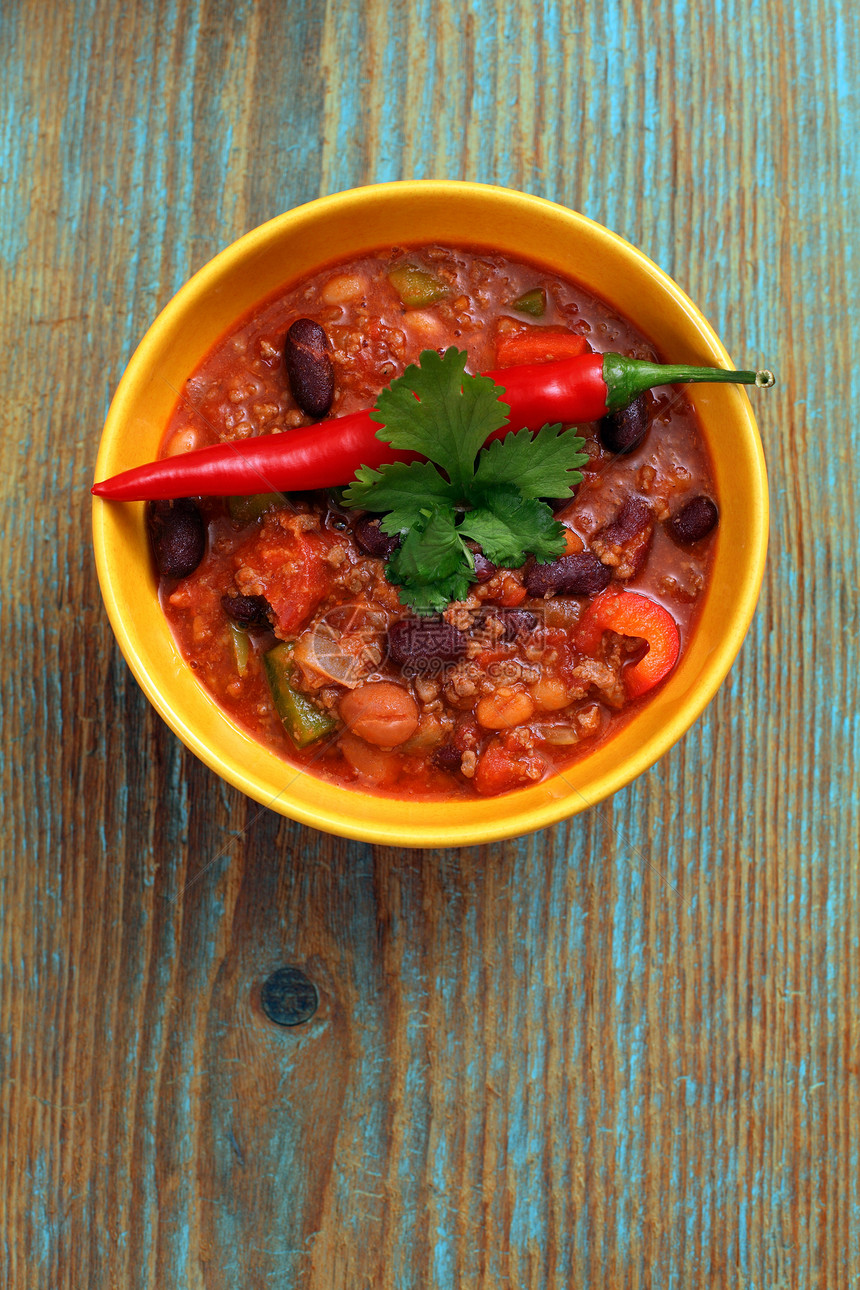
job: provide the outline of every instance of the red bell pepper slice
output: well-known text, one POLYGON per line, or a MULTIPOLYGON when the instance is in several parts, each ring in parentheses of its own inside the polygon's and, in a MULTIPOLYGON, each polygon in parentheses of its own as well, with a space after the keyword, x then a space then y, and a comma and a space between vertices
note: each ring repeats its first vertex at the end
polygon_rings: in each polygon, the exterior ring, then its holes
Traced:
POLYGON ((510 366, 532 364, 581 356, 588 347, 584 336, 548 327, 539 327, 512 335, 500 336, 496 342, 496 360, 502 368, 510 366))
POLYGON ((624 683, 629 697, 634 698, 646 693, 666 677, 675 665, 680 651, 680 637, 677 624, 664 607, 640 593, 607 589, 592 602, 580 620, 574 640, 575 648, 592 656, 598 648, 604 632, 612 631, 624 636, 643 639, 649 648, 643 658, 624 671, 624 683))

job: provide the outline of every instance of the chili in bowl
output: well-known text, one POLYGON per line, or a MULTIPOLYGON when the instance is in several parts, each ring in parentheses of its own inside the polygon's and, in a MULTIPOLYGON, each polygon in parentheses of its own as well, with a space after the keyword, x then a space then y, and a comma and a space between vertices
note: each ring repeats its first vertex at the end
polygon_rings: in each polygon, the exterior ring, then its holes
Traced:
POLYGON ((594 804, 644 770, 686 730, 714 693, 737 652, 754 608, 765 552, 767 496, 761 450, 747 397, 729 381, 767 383, 767 374, 735 373, 706 322, 674 284, 634 248, 583 217, 536 198, 479 185, 429 182, 377 186, 319 200, 268 223, 217 256, 170 302, 136 352, 110 410, 97 469, 94 533, 102 590, 119 642, 139 682, 170 725, 213 769, 263 804, 316 827, 367 840, 434 846, 488 841, 550 824, 594 804))

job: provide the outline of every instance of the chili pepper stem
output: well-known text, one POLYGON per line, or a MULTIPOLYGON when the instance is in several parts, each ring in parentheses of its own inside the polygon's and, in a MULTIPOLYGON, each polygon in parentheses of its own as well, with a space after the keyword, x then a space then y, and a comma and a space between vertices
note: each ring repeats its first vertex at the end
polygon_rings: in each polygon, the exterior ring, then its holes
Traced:
POLYGON ((628 406, 639 395, 658 385, 678 383, 728 383, 754 385, 760 388, 770 388, 776 381, 771 371, 737 371, 680 364, 664 365, 629 358, 608 352, 604 355, 603 376, 607 389, 606 403, 608 411, 618 411, 628 406))

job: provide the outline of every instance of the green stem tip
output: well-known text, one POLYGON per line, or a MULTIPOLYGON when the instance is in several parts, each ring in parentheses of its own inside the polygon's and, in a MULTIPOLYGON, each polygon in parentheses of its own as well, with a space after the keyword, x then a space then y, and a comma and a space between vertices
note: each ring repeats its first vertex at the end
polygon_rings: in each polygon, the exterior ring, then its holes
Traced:
POLYGON ((629 358, 607 352, 604 356, 603 376, 607 389, 607 407, 609 411, 617 411, 626 407, 641 394, 656 386, 677 383, 728 383, 754 385, 758 388, 771 388, 775 383, 774 373, 765 369, 754 371, 734 371, 711 367, 703 367, 680 364, 664 365, 629 358))

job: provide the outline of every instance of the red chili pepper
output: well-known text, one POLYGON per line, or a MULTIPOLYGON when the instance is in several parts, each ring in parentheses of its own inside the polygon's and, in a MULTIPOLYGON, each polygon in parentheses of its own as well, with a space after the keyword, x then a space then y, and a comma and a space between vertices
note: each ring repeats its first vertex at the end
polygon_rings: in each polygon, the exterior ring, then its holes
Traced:
MULTIPOLYGON (((137 467, 93 485, 93 495, 112 500, 165 499, 199 495, 238 496, 272 491, 320 489, 350 483, 360 465, 376 468, 386 462, 416 460, 416 454, 398 452, 376 437, 379 426, 368 412, 359 412, 292 431, 211 446, 137 467)), ((704 381, 773 385, 772 374, 674 365, 664 366, 611 354, 587 354, 555 361, 515 366, 487 373, 504 391, 504 401, 510 408, 509 423, 489 438, 500 438, 523 427, 535 432, 547 424, 570 424, 598 420, 608 412, 625 407, 648 388, 665 383, 704 381)))
POLYGON ((638 697, 657 685, 674 667, 680 651, 680 639, 677 623, 662 606, 640 593, 607 589, 589 605, 580 621, 574 639, 575 648, 589 654, 594 654, 605 631, 612 631, 624 636, 643 639, 649 647, 643 658, 624 671, 624 684, 630 698, 638 697))
POLYGON ((588 349, 586 337, 548 327, 537 327, 517 334, 501 336, 496 340, 496 360, 502 368, 518 365, 540 363, 579 356, 588 349))

